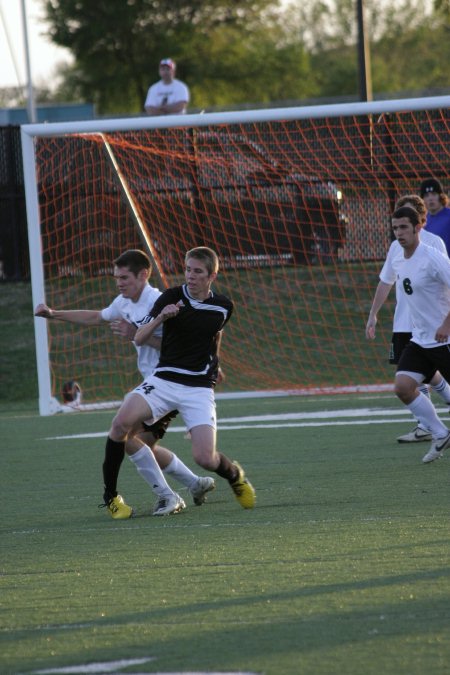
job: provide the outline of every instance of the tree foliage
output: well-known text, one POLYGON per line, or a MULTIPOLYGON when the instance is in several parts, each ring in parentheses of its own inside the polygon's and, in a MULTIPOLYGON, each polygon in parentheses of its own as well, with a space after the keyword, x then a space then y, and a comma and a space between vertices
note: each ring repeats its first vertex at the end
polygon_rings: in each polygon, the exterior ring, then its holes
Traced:
MULTIPOLYGON (((356 0, 313 0, 307 3, 280 4, 279 0, 255 0, 239 3, 234 0, 44 0, 52 41, 72 51, 75 63, 62 71, 63 83, 55 95, 58 100, 76 101, 85 100, 95 103, 99 114, 141 113, 148 86, 158 79, 158 61, 168 55, 178 62, 177 76, 188 84, 192 93, 191 109, 207 109, 252 104, 256 105, 299 100, 314 97, 358 96, 356 0)), ((365 0, 366 29, 370 38, 373 90, 382 93, 449 87, 448 65, 449 60, 448 17, 449 0, 435 0, 431 9, 428 0, 365 0)))
MULTIPOLYGON (((179 64, 177 75, 189 84, 192 94, 192 105, 197 108, 221 103, 225 100, 238 103, 249 96, 259 100, 264 87, 271 83, 261 76, 261 65, 269 54, 272 61, 278 49, 277 43, 284 36, 273 17, 278 4, 272 0, 256 0, 239 4, 231 0, 189 0, 95 0, 46 0, 46 12, 50 25, 50 34, 54 42, 71 50, 75 58, 75 65, 68 78, 76 92, 94 101, 101 112, 124 110, 131 112, 142 111, 144 99, 149 85, 158 79, 158 61, 165 56, 172 56, 179 64)), ((300 62, 296 69, 302 75, 303 54, 301 48, 295 47, 300 62)), ((276 74, 283 78, 283 68, 278 66, 276 74)), ((271 99, 273 93, 269 89, 263 100, 271 99)))
MULTIPOLYGON (((370 45, 373 92, 379 95, 391 95, 395 93, 420 91, 429 92, 450 87, 450 77, 448 71, 450 52, 448 13, 449 0, 435 0, 435 9, 431 12, 430 3, 425 0, 365 0, 365 26, 370 45)), ((352 0, 318 0, 310 4, 293 3, 291 14, 292 24, 302 35, 306 49, 311 55, 311 69, 321 96, 355 96, 358 90, 358 71, 356 19, 356 2, 352 0)))

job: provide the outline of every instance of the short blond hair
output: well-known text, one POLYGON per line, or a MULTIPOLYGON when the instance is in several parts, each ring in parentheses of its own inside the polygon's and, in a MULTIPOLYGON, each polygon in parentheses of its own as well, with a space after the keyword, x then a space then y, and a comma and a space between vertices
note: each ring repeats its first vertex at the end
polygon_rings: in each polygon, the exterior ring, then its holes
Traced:
POLYGON ((202 246, 191 249, 186 253, 185 258, 185 264, 187 264, 188 259, 193 258, 203 262, 207 269, 209 276, 213 273, 217 273, 219 269, 219 260, 217 255, 215 251, 210 248, 205 246, 202 246))

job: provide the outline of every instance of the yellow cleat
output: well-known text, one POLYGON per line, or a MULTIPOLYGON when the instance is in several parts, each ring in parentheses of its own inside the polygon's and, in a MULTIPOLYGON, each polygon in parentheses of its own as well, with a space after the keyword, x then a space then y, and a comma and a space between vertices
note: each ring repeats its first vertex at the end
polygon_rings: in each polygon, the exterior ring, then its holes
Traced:
POLYGON ((234 482, 230 483, 233 491, 237 500, 243 508, 250 509, 254 507, 256 499, 256 494, 253 487, 246 477, 243 469, 237 461, 232 462, 238 471, 238 475, 234 482))
POLYGON ((108 502, 107 507, 113 519, 130 519, 133 513, 133 509, 125 503, 124 498, 120 495, 118 495, 112 499, 108 502))

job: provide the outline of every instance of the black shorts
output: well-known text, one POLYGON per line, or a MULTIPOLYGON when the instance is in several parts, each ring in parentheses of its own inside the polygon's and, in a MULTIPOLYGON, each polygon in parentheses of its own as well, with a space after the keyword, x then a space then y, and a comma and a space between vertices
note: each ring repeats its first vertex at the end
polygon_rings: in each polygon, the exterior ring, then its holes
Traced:
POLYGON ((433 376, 437 369, 448 382, 450 375, 450 345, 446 345, 430 348, 425 348, 420 346, 413 342, 409 342, 402 352, 396 371, 408 371, 424 375, 424 381, 428 382, 433 376))
POLYGON ((394 332, 392 335, 389 354, 389 364, 398 364, 402 353, 407 344, 410 342, 412 336, 412 332, 394 332))
POLYGON ((156 440, 159 440, 163 438, 170 423, 178 414, 178 410, 174 410, 164 416, 151 425, 149 425, 142 423, 145 432, 151 432, 156 440))
MULTIPOLYGON (((392 339, 390 347, 389 363, 397 365, 404 350, 409 343, 413 333, 399 332, 392 334, 392 339)), ((430 382, 436 371, 436 369, 432 370, 430 369, 424 379, 424 383, 428 384, 430 382)))

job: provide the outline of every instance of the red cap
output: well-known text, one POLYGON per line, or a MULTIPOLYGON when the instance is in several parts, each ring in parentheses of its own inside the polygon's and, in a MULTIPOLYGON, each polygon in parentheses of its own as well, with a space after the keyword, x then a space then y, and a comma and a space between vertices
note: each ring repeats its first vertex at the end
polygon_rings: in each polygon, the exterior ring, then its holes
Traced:
POLYGON ((164 65, 170 67, 171 69, 175 69, 175 63, 172 59, 168 58, 166 58, 161 60, 159 65, 162 66, 164 65))

